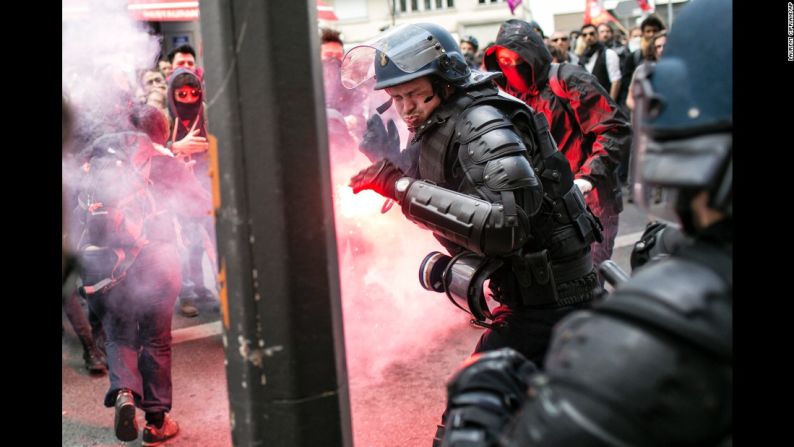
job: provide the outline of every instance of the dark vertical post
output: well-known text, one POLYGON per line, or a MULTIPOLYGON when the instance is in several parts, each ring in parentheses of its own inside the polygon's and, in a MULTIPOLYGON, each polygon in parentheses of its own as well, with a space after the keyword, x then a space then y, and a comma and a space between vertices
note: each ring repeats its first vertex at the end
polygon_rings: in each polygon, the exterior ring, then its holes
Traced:
POLYGON ((235 446, 351 446, 352 442, 328 156, 315 1, 281 1, 201 0, 200 7, 209 131, 217 138, 220 185, 220 203, 217 216, 226 355, 232 437, 235 446))

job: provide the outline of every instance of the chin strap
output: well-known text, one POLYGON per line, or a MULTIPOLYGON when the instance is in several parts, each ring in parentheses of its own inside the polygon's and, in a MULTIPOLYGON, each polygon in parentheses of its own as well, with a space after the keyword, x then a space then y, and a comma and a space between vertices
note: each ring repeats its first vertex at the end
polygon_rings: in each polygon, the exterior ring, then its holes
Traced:
POLYGON ((385 112, 390 108, 393 102, 392 98, 388 98, 390 99, 378 107, 376 109, 377 112, 382 115, 385 112))

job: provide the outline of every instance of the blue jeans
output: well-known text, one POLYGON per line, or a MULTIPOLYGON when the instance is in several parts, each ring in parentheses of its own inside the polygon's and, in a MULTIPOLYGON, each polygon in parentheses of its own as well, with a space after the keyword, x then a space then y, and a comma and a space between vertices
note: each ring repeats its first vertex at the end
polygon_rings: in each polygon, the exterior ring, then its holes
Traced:
POLYGON ((89 305, 100 319, 106 334, 106 348, 110 385, 103 404, 108 407, 114 406, 118 389, 127 388, 133 392, 137 406, 146 412, 170 411, 172 402, 171 364, 172 359, 171 342, 171 323, 174 306, 180 286, 180 259, 174 243, 154 242, 143 248, 122 281, 106 293, 89 298, 89 305))

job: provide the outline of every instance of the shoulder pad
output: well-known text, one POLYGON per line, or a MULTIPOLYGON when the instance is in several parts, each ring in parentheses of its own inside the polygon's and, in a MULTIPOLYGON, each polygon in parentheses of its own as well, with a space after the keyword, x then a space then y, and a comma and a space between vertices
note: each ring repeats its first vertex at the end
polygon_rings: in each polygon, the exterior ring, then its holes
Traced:
POLYGON ((670 257, 640 270, 628 281, 619 285, 614 294, 605 301, 599 308, 604 311, 640 319, 654 326, 682 337, 699 346, 724 358, 732 358, 732 289, 716 272, 700 264, 676 257, 670 257))
POLYGON ((513 190, 526 187, 538 187, 539 181, 527 158, 516 154, 510 156, 498 158, 487 162, 484 171, 484 184, 490 189, 494 191, 502 191, 513 190))
POLYGON ((456 137, 460 146, 459 153, 461 161, 464 167, 473 164, 482 164, 490 160, 511 154, 526 153, 526 147, 521 137, 514 129, 511 122, 492 106, 481 106, 476 108, 471 112, 464 115, 459 122, 456 137))
POLYGON ((491 130, 506 127, 512 127, 512 123, 505 115, 492 105, 476 105, 465 110, 456 124, 456 134, 461 144, 465 144, 475 139, 481 135, 491 130))

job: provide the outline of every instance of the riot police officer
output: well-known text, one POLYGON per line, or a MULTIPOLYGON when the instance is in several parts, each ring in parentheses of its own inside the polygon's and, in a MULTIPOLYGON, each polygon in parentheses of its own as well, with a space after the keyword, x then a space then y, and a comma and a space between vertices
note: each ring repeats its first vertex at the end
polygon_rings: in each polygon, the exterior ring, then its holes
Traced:
POLYGON ((544 116, 514 97, 499 92, 492 79, 500 74, 471 71, 451 34, 433 23, 399 26, 350 51, 343 62, 343 83, 350 88, 365 82, 374 65, 375 89, 385 89, 411 132, 410 154, 416 154, 407 173, 387 156, 350 179, 354 193, 369 189, 397 201, 407 219, 432 231, 450 254, 433 253, 422 262, 421 281, 426 288, 446 293, 460 307, 472 313, 480 324, 487 327, 474 352, 480 352, 509 346, 540 363, 546 351, 552 326, 569 312, 588 306, 600 289, 590 253, 589 243, 601 237, 597 222, 587 208, 564 155, 557 151, 544 116), (494 297, 501 305, 492 312, 485 303, 481 287, 487 278, 494 297))
POLYGON ((732 441, 732 30, 732 2, 701 0, 684 8, 671 31, 665 53, 653 70, 639 73, 635 96, 640 106, 638 118, 640 143, 636 164, 635 200, 647 207, 648 198, 658 199, 657 189, 692 240, 678 246, 671 255, 645 264, 598 307, 569 315, 556 327, 542 374, 516 352, 504 350, 484 354, 456 374, 449 383, 448 422, 444 446, 520 445, 525 446, 687 446, 730 445, 732 441))

